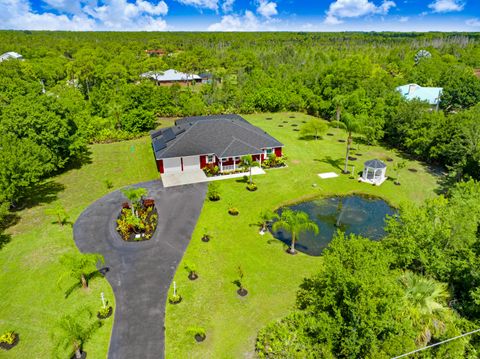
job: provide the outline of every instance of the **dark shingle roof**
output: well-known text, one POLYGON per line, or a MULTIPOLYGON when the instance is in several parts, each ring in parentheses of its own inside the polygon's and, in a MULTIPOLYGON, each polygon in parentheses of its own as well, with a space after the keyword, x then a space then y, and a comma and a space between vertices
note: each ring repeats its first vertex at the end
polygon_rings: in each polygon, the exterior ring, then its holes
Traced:
POLYGON ((199 116, 183 118, 176 121, 176 126, 157 131, 151 132, 152 142, 157 159, 186 156, 206 154, 214 154, 218 157, 229 157, 263 153, 263 148, 280 147, 284 145, 261 129, 252 125, 239 115, 213 115, 211 116, 199 116))
POLYGON ((373 159, 375 160, 370 160, 365 162, 365 167, 369 167, 375 169, 382 169, 387 167, 385 163, 377 159, 373 159))

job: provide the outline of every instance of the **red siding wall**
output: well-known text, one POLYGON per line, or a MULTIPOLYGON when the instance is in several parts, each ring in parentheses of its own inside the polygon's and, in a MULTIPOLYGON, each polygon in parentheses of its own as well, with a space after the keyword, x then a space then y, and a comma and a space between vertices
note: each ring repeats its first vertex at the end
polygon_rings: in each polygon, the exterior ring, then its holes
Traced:
POLYGON ((206 167, 207 163, 206 162, 207 160, 207 156, 203 155, 201 156, 200 157, 200 168, 204 169, 202 168, 206 167))
POLYGON ((157 163, 157 167, 158 171, 162 174, 164 173, 163 160, 158 160, 156 161, 157 163))
POLYGON ((277 157, 281 157, 282 155, 282 147, 278 147, 274 149, 275 153, 275 154, 277 157))

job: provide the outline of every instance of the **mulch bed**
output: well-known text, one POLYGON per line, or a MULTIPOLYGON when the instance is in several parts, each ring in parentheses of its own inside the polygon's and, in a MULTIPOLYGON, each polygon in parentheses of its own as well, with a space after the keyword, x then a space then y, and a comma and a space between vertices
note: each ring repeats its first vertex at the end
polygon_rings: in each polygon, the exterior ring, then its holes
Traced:
POLYGON ((386 159, 387 162, 392 162, 393 160, 393 159, 389 157, 387 158, 386 159))
POLYGON ((192 281, 196 280, 197 278, 198 280, 198 274, 194 273, 191 273, 188 275, 188 279, 192 281))
POLYGON ((105 319, 109 318, 112 314, 113 313, 113 309, 110 305, 107 315, 101 315, 98 311, 97 314, 97 318, 100 319, 105 319))
POLYGON ((334 134, 332 133, 327 133, 327 136, 334 136, 334 134))
POLYGON ((248 291, 244 288, 239 289, 237 290, 237 294, 241 296, 242 297, 246 296, 248 293, 248 291))
POLYGON ((228 213, 232 216, 238 216, 239 214, 238 210, 237 212, 230 211, 229 209, 228 213))
POLYGON ((285 127, 281 124, 279 124, 278 127, 285 127))
POLYGON ((4 343, 5 342, 0 342, 0 348, 4 350, 9 350, 16 346, 19 342, 19 334, 15 333, 15 338, 12 344, 4 343))
POLYGON ((204 335, 196 334, 194 337, 197 342, 203 342, 206 338, 206 336, 204 335))
POLYGON ((363 155, 360 153, 356 153, 355 156, 361 157, 363 155))
POLYGON ((419 172, 418 171, 418 170, 413 168, 409 168, 408 170, 413 173, 419 172))
POLYGON ((347 140, 339 139, 338 142, 343 143, 347 142, 345 141, 347 140))
POLYGON ((210 237, 209 235, 206 235, 202 236, 201 240, 204 242, 208 242, 210 241, 210 237))
MULTIPOLYGON (((129 236, 128 239, 124 239, 120 232, 118 230, 117 232, 120 236, 123 241, 127 242, 139 242, 149 240, 145 236, 138 238, 134 237, 138 234, 149 234, 145 232, 143 232, 137 233, 132 230, 132 231, 129 236)), ((150 219, 153 214, 157 214, 157 220, 153 229, 151 233, 152 238, 158 224, 158 215, 157 210, 155 206, 153 206, 153 211, 148 214, 146 222, 150 224, 150 219)), ((120 213, 117 219, 121 219, 122 211, 121 210, 120 213)))
POLYGON ((274 118, 271 117, 267 117, 266 120, 272 120, 274 118))
POLYGON ((283 121, 283 123, 290 123, 287 121, 283 121))
POLYGON ((295 128, 295 129, 292 130, 298 132, 301 130, 295 128))
POLYGON ((293 127, 297 127, 298 125, 299 124, 294 124, 296 123, 290 125, 293 127))
POLYGON ((296 117, 294 115, 290 115, 289 118, 293 118, 292 119, 296 117))
POLYGON ((348 159, 350 161, 356 161, 357 159, 358 158, 354 157, 349 156, 348 159))

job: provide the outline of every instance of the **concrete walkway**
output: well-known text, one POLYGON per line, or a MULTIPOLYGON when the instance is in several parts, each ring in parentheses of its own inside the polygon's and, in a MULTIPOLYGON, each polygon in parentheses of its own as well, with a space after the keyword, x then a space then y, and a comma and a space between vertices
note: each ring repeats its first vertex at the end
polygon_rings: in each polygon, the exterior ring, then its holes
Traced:
MULTIPOLYGON (((203 171, 204 170, 191 170, 183 172, 164 174, 161 176, 164 187, 170 187, 186 185, 187 184, 200 183, 212 181, 224 180, 234 178, 240 178, 246 175, 248 176, 249 172, 236 173, 232 174, 223 175, 219 176, 207 177, 203 171)), ((267 173, 261 168, 259 167, 252 167, 252 175, 262 175, 267 173)))
POLYGON ((116 302, 114 325, 109 348, 109 359, 152 358, 164 358, 164 323, 167 292, 176 269, 190 240, 194 228, 202 208, 207 186, 203 184, 198 184, 165 189, 160 181, 153 181, 139 184, 133 186, 147 188, 149 192, 148 198, 154 198, 158 212, 158 225, 152 240, 134 243, 121 240, 117 233, 115 220, 118 215, 121 203, 126 201, 120 191, 112 192, 89 206, 80 216, 74 225, 74 235, 75 243, 82 252, 101 253, 105 258, 105 265, 108 269, 106 276, 114 291, 116 302))

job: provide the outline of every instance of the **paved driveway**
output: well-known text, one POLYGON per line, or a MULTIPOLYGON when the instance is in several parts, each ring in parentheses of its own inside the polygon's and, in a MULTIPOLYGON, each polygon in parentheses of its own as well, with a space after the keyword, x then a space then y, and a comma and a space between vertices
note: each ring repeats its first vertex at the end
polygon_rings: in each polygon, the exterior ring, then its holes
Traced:
POLYGON ((135 243, 121 241, 115 229, 115 222, 121 203, 125 201, 120 191, 113 192, 95 202, 82 213, 74 225, 74 239, 81 252, 94 252, 104 254, 105 264, 109 269, 106 276, 114 291, 116 302, 115 320, 109 349, 109 359, 140 358, 144 359, 164 357, 164 321, 167 292, 176 269, 189 242, 202 207, 206 191, 206 184, 195 184, 165 189, 160 180, 134 185, 149 189, 149 198, 154 198, 158 212, 158 226, 152 240, 135 243))

